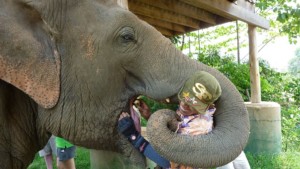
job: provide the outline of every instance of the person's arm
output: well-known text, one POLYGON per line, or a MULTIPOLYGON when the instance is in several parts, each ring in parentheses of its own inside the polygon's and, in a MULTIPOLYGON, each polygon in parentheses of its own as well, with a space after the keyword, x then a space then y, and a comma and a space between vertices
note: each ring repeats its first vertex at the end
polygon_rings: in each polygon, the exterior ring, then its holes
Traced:
POLYGON ((143 100, 136 100, 135 99, 134 104, 139 111, 141 115, 144 119, 148 121, 149 117, 150 119, 151 113, 150 108, 148 106, 143 100))
POLYGON ((149 143, 147 140, 146 141, 142 135, 137 131, 136 130, 134 126, 134 123, 130 116, 124 115, 124 113, 123 112, 119 120, 118 127, 119 132, 123 134, 135 148, 147 157, 160 166, 166 168, 170 167, 170 163, 169 161, 158 154, 149 143))

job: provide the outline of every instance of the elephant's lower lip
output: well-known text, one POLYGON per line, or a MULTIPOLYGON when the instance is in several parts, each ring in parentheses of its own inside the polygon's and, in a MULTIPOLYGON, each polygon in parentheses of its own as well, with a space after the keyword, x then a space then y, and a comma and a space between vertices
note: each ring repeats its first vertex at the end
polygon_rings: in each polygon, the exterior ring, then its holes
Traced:
POLYGON ((119 116, 124 112, 126 112, 130 114, 132 114, 132 109, 134 101, 136 100, 138 96, 134 96, 132 97, 131 97, 126 105, 121 111, 119 114, 121 114, 119 116))
POLYGON ((140 113, 136 111, 138 111, 138 110, 134 108, 134 102, 137 98, 135 97, 131 99, 129 104, 130 114, 131 117, 134 122, 135 127, 140 133, 141 131, 140 132, 141 125, 140 120, 141 116, 140 118, 140 113))

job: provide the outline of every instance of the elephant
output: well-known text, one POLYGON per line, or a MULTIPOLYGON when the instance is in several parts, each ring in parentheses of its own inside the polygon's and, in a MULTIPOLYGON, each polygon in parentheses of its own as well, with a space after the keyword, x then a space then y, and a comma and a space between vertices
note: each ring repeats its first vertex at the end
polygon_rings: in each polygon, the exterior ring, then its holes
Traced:
POLYGON ((146 133, 150 135, 149 141, 162 156, 172 161, 197 167, 213 167, 225 164, 237 157, 246 145, 249 134, 249 118, 242 97, 229 79, 219 71, 202 63, 189 58, 176 48, 169 39, 165 37, 153 27, 140 19, 128 10, 121 8, 115 0, 0 0, 0 168, 11 169, 26 168, 33 160, 36 152, 44 146, 52 134, 66 139, 76 145, 92 149, 121 153, 126 158, 140 168, 145 167, 145 159, 117 130, 118 118, 122 111, 129 111, 129 101, 139 95, 143 95, 156 100, 174 97, 188 77, 196 71, 202 70, 212 74, 220 83, 222 90, 222 95, 215 104, 217 108, 214 118, 215 127, 209 135, 190 136, 182 136, 175 134, 168 127, 169 122, 174 118, 174 112, 167 110, 158 111, 150 118, 146 133))

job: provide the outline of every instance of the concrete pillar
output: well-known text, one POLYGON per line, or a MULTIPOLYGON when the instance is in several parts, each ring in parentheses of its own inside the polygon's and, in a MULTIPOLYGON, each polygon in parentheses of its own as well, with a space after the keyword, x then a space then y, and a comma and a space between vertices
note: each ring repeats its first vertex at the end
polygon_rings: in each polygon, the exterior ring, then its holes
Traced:
POLYGON ((276 154, 281 152, 281 109, 279 104, 274 102, 268 102, 254 103, 246 102, 245 104, 249 114, 250 124, 250 134, 249 138, 248 143, 245 149, 246 152, 250 152, 256 154, 266 153, 269 154, 276 154))

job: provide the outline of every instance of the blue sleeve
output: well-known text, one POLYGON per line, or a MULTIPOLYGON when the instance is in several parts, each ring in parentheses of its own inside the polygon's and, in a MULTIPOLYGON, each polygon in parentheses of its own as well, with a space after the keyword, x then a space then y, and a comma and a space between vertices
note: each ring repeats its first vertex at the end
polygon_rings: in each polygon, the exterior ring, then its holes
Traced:
POLYGON ((169 168, 170 166, 170 162, 166 159, 159 155, 153 148, 150 144, 146 144, 148 145, 144 148, 143 154, 148 158, 160 166, 164 168, 169 168))
POLYGON ((169 161, 158 154, 149 143, 147 140, 145 140, 143 136, 138 132, 136 130, 134 126, 133 120, 129 117, 126 117, 124 118, 118 122, 118 128, 119 132, 123 134, 133 146, 137 149, 144 155, 151 160, 160 166, 165 168, 169 168, 170 167, 170 163, 169 161))

